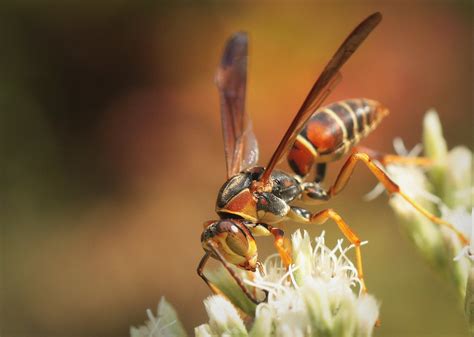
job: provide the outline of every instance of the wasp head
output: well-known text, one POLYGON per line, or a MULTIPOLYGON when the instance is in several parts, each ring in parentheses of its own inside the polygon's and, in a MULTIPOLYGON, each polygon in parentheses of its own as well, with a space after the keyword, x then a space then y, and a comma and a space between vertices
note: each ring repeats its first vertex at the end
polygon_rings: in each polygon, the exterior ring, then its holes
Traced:
POLYGON ((257 181, 263 171, 263 167, 256 167, 249 170, 243 171, 226 181, 219 191, 216 203, 216 210, 219 215, 224 218, 231 217, 239 217, 252 222, 257 222, 258 218, 257 213, 257 204, 258 198, 252 187, 255 181, 257 181))
POLYGON ((253 224, 243 219, 224 219, 207 223, 207 226, 201 236, 201 242, 204 250, 210 252, 214 258, 218 258, 217 254, 221 255, 226 261, 246 270, 255 271, 258 265, 257 258, 257 248, 255 240, 247 226, 253 224))

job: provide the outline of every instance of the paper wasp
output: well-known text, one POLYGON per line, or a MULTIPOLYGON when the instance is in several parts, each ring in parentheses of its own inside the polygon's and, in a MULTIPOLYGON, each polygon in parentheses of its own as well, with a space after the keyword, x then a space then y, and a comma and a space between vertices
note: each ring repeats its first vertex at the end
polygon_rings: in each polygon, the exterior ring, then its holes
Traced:
POLYGON ((381 13, 374 13, 361 22, 349 35, 336 52, 317 79, 268 163, 265 167, 257 166, 258 148, 248 115, 245 111, 245 103, 247 68, 247 35, 241 32, 233 35, 226 44, 216 78, 216 83, 220 93, 222 126, 228 179, 221 188, 217 196, 216 211, 221 219, 205 222, 201 240, 205 253, 196 271, 213 291, 217 290, 203 273, 204 267, 210 257, 218 259, 252 301, 258 302, 231 267, 231 265, 253 272, 259 266, 255 236, 274 236, 274 242, 282 260, 287 266, 291 264, 291 257, 284 244, 283 233, 275 224, 287 220, 320 225, 331 219, 336 223, 343 234, 355 247, 358 275, 362 282, 362 290, 366 291, 363 275, 360 245, 361 241, 340 215, 330 208, 314 213, 291 204, 297 199, 309 205, 328 201, 345 187, 358 161, 364 163, 391 195, 397 193, 416 209, 435 223, 449 227, 465 242, 465 238, 448 223, 428 212, 403 192, 373 160, 384 164, 391 162, 426 164, 427 158, 407 158, 384 154, 355 145, 372 131, 389 112, 381 103, 367 99, 356 99, 344 100, 321 107, 323 102, 341 78, 340 69, 382 19, 381 13), (327 164, 352 151, 332 186, 328 190, 322 186, 327 164), (295 175, 274 169, 276 165, 285 155, 295 175), (314 166, 316 174, 312 181, 305 180, 314 166))

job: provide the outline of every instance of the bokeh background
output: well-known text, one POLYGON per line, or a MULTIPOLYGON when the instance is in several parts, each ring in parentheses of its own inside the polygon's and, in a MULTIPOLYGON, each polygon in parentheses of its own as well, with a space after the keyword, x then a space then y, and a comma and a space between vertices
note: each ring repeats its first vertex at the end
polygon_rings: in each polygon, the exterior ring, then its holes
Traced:
MULTIPOLYGON (((210 292, 194 272, 202 253, 199 240, 203 221, 217 217, 213 211, 216 194, 225 177, 217 92, 212 81, 225 38, 235 30, 247 30, 251 38, 247 103, 260 144, 262 162, 267 161, 319 71, 351 29, 375 9, 385 14, 383 22, 343 69, 344 79, 328 100, 356 97, 376 98, 390 108, 391 114, 363 144, 384 151, 391 151, 392 139, 401 136, 410 148, 420 141, 422 116, 429 107, 438 109, 449 145, 472 144, 472 5, 469 1, 331 2, 223 2, 183 3, 139 1, 70 2, 3 2, 0 6, 0 112, 1 336, 127 336, 129 327, 144 322, 146 308, 155 308, 162 295, 175 305, 188 331, 207 319, 201 302, 210 292)), ((424 263, 401 232, 384 196, 370 203, 361 199, 376 183, 375 179, 361 166, 343 194, 330 202, 369 244, 363 248, 368 287, 382 303, 382 324, 375 336, 467 336, 467 328, 453 290, 424 263)), ((273 252, 271 239, 258 240, 262 257, 273 252)), ((324 226, 332 240, 341 236, 332 224, 324 226)), ((331 166, 328 181, 333 180, 340 162, 331 166)), ((322 227, 307 227, 316 236, 322 227)), ((297 227, 288 223, 286 229, 289 234, 297 227)))

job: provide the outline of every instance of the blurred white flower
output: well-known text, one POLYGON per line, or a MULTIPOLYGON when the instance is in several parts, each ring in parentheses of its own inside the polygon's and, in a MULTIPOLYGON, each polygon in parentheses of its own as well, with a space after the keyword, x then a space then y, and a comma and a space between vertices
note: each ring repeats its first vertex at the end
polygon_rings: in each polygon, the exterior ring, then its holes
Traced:
MULTIPOLYGON (((399 164, 389 164, 385 166, 385 170, 388 174, 400 187, 405 193, 433 214, 440 214, 441 218, 452 225, 470 241, 473 223, 470 214, 472 209, 471 196, 473 190, 471 186, 472 154, 467 148, 460 146, 448 152, 446 143, 442 135, 442 129, 436 113, 432 110, 426 114, 424 125, 424 138, 427 155, 433 162, 433 167, 428 168, 415 165, 399 164)), ((468 250, 467 246, 463 246, 458 237, 454 232, 442 226, 436 225, 426 219, 411 205, 400 196, 394 195, 389 202, 399 216, 404 220, 403 225, 415 243, 425 255, 438 256, 439 250, 448 249, 452 257, 463 257, 468 250)), ((401 139, 397 138, 394 142, 395 152, 401 156, 417 156, 420 152, 422 147, 419 143, 413 150, 407 151, 401 139)), ((383 193, 384 187, 379 183, 372 191, 367 194, 366 199, 371 200, 383 193)))
POLYGON ((178 320, 176 312, 172 306, 162 297, 157 309, 157 314, 156 318, 150 309, 147 310, 148 319, 143 326, 137 327, 139 328, 131 327, 130 332, 130 337, 183 337, 187 335, 181 322, 178 320))
MULTIPOLYGON (((465 236, 470 243, 472 242, 471 238, 473 225, 472 218, 472 208, 468 211, 465 207, 461 206, 451 209, 441 202, 438 205, 441 212, 441 217, 445 220, 450 223, 461 233, 465 236)), ((452 245, 458 246, 459 242, 458 237, 451 231, 446 231, 445 235, 450 235, 450 239, 453 241, 452 245)), ((461 249, 469 251, 468 245, 461 249)))
MULTIPOLYGON (((472 238, 474 232, 472 198, 473 194, 472 179, 473 168, 472 161, 472 152, 464 146, 458 146, 449 151, 443 135, 440 121, 436 112, 432 110, 427 112, 423 124, 423 145, 425 154, 434 164, 426 167, 411 165, 388 164, 385 168, 389 175, 400 187, 406 194, 430 212, 437 215, 450 224, 468 240, 467 245, 452 229, 435 224, 422 215, 402 198, 396 195, 391 198, 390 204, 400 218, 403 227, 422 255, 455 286, 460 296, 465 302, 465 311, 471 326, 471 330, 474 335, 474 273, 473 268, 474 246, 472 238)), ((405 156, 419 155, 420 144, 416 146, 414 150, 408 152, 400 139, 396 139, 393 145, 398 155, 405 156)), ((372 199, 381 193, 381 189, 378 185, 373 191, 369 193, 368 198, 372 199)))

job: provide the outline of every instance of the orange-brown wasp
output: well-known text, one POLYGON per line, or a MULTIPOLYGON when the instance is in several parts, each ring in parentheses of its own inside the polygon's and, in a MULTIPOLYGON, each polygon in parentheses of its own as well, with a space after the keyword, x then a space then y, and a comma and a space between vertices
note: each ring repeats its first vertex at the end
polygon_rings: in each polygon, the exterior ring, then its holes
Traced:
POLYGON ((228 179, 219 191, 215 209, 221 219, 205 222, 201 240, 205 253, 197 269, 198 273, 211 288, 215 288, 203 273, 204 267, 210 257, 218 259, 250 299, 257 303, 257 299, 247 289, 230 265, 254 272, 258 266, 255 236, 273 235, 275 245, 284 263, 288 266, 291 262, 291 257, 284 244, 283 231, 274 225, 285 220, 292 220, 303 223, 320 225, 331 219, 336 223, 343 234, 355 247, 358 275, 362 282, 362 287, 365 292, 360 245, 361 241, 340 215, 330 208, 313 213, 303 208, 293 206, 292 201, 299 200, 307 204, 321 203, 338 194, 346 185, 358 161, 363 162, 387 190, 389 194, 398 194, 416 209, 435 223, 445 225, 454 230, 464 242, 464 237, 449 224, 425 210, 402 191, 399 187, 373 160, 384 164, 391 162, 409 162, 415 164, 426 164, 426 158, 406 158, 384 154, 354 145, 371 132, 388 113, 387 109, 376 101, 365 99, 343 100, 321 108, 323 102, 341 78, 340 69, 382 19, 381 13, 374 13, 359 24, 349 35, 336 52, 317 79, 267 165, 263 167, 257 165, 258 149, 249 118, 245 110, 245 103, 247 68, 247 34, 238 32, 227 41, 215 80, 220 94, 222 123, 228 179), (331 188, 326 189, 322 185, 327 164, 339 159, 352 150, 331 188), (286 155, 294 175, 275 169, 276 164, 286 155), (304 181, 314 166, 316 174, 312 181, 304 181))

